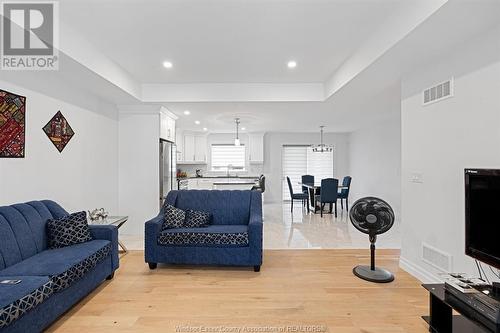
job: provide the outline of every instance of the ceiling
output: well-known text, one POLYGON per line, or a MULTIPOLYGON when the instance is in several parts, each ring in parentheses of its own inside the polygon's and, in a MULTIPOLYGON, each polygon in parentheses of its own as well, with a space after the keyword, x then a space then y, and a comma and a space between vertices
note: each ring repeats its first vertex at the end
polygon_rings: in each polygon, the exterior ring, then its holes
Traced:
POLYGON ((319 125, 326 125, 327 132, 349 132, 400 114, 400 81, 402 77, 453 51, 456 46, 499 27, 500 0, 323 0, 212 0, 134 0, 66 0, 60 3, 60 17, 71 29, 61 28, 62 60, 59 72, 37 72, 33 81, 27 73, 12 72, 1 74, 20 84, 39 84, 44 93, 70 95, 67 91, 81 89, 107 102, 130 105, 161 104, 179 116, 178 124, 181 129, 201 130, 205 127, 212 132, 234 132, 234 117, 241 117, 246 131, 272 131, 305 132, 317 131, 319 125), (296 97, 308 89, 321 92, 321 98, 296 97), (286 62, 293 57, 299 63, 295 70, 286 69, 286 62), (160 65, 166 58, 174 63, 174 69, 166 70, 160 65), (430 6, 424 16, 420 11, 422 2, 430 6), (58 80, 64 82, 64 86, 46 83, 58 80), (327 93, 329 81, 337 88, 327 93), (182 113, 186 110, 192 112, 188 117, 182 113), (391 36, 391 32, 398 32, 399 36, 391 36), (420 14, 420 19, 409 22, 420 14), (81 36, 71 34, 72 29, 81 36))
POLYGON ((323 82, 389 18, 397 14, 415 0, 361 0, 357 1, 341 0, 252 0, 220 0, 216 1, 196 0, 126 0, 117 2, 112 0, 69 0, 60 3, 60 16, 62 21, 73 28, 105 54, 142 83, 278 83, 323 82), (298 65, 293 71, 287 67, 288 60, 295 60, 298 65), (168 70, 161 65, 164 60, 173 62, 173 68, 168 70))

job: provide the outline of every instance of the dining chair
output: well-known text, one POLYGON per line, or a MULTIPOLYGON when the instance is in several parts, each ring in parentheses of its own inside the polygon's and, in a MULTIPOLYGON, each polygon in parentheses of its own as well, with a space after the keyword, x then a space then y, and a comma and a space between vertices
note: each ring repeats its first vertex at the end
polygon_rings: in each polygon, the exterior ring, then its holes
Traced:
POLYGON ((293 192, 293 188, 289 177, 288 176, 286 177, 290 194, 291 200, 291 212, 293 212, 293 204, 294 200, 301 200, 303 205, 305 204, 303 203, 307 203, 307 209, 309 213, 309 195, 306 193, 295 193, 293 192))
MULTIPOLYGON (((316 202, 319 202, 320 206, 320 213, 323 218, 323 212, 325 204, 330 203, 330 213, 332 213, 332 208, 335 204, 335 217, 337 217, 337 209, 338 187, 338 179, 331 178, 321 179, 321 193, 318 195, 316 195, 316 202)), ((316 212, 316 207, 314 207, 314 208, 316 212)))
POLYGON ((342 186, 346 188, 340 189, 342 190, 338 193, 338 197, 340 200, 342 210, 343 208, 343 200, 345 200, 346 204, 346 209, 348 213, 348 200, 350 188, 352 177, 348 176, 345 176, 343 179, 342 186))
MULTIPOLYGON (((302 174, 301 179, 302 184, 309 184, 314 185, 315 179, 313 175, 303 175, 302 174)), ((302 192, 307 193, 309 192, 307 187, 303 186, 302 187, 302 192)))

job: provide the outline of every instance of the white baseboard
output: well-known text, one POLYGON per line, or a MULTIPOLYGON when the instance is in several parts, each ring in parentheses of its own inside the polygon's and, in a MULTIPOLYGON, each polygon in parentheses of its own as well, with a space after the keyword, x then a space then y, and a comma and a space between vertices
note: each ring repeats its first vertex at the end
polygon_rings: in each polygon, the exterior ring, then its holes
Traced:
POLYGON ((407 272, 419 280, 423 283, 440 283, 443 281, 439 277, 418 265, 414 263, 403 257, 400 257, 399 264, 400 268, 407 272))

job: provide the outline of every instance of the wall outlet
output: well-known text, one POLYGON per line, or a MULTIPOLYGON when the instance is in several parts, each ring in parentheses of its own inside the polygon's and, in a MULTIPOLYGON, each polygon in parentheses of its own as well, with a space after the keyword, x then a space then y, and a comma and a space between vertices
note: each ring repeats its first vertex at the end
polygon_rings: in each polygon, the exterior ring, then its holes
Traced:
POLYGON ((410 182, 417 183, 423 183, 423 174, 421 173, 412 173, 410 177, 410 182))

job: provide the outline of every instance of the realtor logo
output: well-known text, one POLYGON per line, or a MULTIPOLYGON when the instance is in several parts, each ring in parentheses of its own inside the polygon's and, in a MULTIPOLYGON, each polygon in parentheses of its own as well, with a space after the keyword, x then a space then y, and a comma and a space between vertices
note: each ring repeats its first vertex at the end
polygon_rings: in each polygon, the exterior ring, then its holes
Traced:
POLYGON ((58 42, 59 37, 58 30, 58 3, 53 1, 41 1, 39 2, 2 2, 1 5, 1 34, 0 38, 1 50, 0 69, 5 70, 58 70, 58 42))

